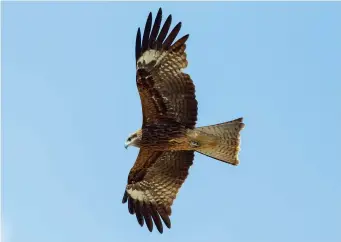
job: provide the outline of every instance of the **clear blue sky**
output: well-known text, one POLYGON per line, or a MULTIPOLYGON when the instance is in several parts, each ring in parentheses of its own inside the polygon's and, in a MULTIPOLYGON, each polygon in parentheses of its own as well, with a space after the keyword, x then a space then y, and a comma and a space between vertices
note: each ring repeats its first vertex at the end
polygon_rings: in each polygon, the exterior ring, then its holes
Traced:
POLYGON ((341 140, 341 3, 237 3, 113 3, 5 3, 3 11, 2 79, 3 97, 3 194, 5 242, 102 242, 125 241, 252 242, 341 242, 341 140), (161 5, 164 15, 172 14, 174 22, 183 21, 182 34, 190 33, 188 44, 189 73, 195 82, 199 107, 198 125, 207 125, 244 117, 246 126, 242 133, 242 147, 239 167, 234 167, 198 154, 189 177, 174 202, 172 220, 173 227, 162 235, 140 227, 121 202, 129 170, 135 161, 139 149, 123 149, 126 136, 141 126, 141 106, 135 83, 134 43, 137 27, 143 26, 150 10, 155 14, 161 5))

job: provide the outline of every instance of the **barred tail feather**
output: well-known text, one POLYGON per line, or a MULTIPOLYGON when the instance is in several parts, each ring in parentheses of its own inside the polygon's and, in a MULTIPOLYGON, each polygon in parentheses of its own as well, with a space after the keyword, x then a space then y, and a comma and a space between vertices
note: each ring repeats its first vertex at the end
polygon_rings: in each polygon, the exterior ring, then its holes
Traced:
POLYGON ((238 153, 240 149, 240 132, 244 127, 243 118, 239 118, 232 121, 219 124, 201 127, 195 129, 196 132, 201 133, 198 136, 198 141, 201 145, 196 148, 196 151, 205 155, 221 161, 229 163, 233 165, 239 165, 238 153))

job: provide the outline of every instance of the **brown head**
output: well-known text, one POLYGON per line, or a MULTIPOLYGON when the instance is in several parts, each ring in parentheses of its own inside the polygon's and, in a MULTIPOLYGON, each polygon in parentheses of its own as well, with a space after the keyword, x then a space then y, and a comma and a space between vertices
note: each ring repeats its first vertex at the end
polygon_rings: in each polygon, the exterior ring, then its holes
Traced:
POLYGON ((128 137, 125 143, 125 147, 126 149, 130 146, 140 147, 140 144, 142 136, 142 131, 143 130, 139 129, 128 137))

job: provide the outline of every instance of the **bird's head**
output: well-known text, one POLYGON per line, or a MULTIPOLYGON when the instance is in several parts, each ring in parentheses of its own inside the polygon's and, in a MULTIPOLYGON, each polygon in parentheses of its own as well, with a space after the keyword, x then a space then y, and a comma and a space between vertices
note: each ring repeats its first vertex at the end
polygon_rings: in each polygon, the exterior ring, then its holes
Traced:
POLYGON ((141 139, 142 133, 142 132, 143 131, 139 130, 137 131, 132 134, 130 134, 125 143, 125 145, 124 145, 126 149, 130 146, 132 146, 139 147, 141 139))

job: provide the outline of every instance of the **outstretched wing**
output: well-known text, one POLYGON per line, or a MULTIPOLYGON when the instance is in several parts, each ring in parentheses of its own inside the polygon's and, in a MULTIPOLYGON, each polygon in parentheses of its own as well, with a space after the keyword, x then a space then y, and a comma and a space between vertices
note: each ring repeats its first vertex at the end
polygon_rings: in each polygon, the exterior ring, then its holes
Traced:
POLYGON ((160 7, 152 27, 152 13, 149 14, 145 27, 141 44, 141 33, 139 27, 136 39, 136 64, 137 72, 136 81, 141 100, 143 115, 143 125, 157 122, 160 120, 169 119, 174 120, 184 125, 188 128, 194 128, 197 118, 197 102, 195 96, 195 87, 189 75, 182 72, 182 69, 187 68, 187 62, 185 50, 186 46, 185 43, 189 35, 184 36, 172 44, 180 30, 181 26, 181 22, 177 24, 167 36, 171 23, 172 18, 170 14, 161 29, 162 10, 160 7))
POLYGON ((171 206, 181 186, 188 175, 189 168, 192 164, 194 156, 194 151, 152 151, 142 148, 135 163, 128 176, 128 181, 122 202, 125 203, 128 201, 128 209, 131 214, 136 214, 138 222, 142 227, 145 222, 150 232, 153 230, 153 222, 161 234, 163 231, 163 226, 161 220, 162 219, 165 225, 169 228, 171 227, 171 222, 169 217, 171 214, 171 206))

